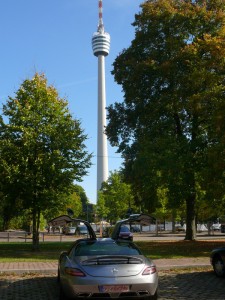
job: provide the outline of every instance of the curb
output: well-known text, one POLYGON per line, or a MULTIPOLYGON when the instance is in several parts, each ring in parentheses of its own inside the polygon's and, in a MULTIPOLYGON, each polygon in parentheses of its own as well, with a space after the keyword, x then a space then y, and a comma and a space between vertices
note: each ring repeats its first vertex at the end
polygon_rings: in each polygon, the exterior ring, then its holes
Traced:
POLYGON ((31 270, 13 269, 9 269, 7 270, 1 270, 0 272, 0 276, 7 275, 25 275, 40 274, 38 275, 45 274, 47 275, 56 274, 57 272, 56 268, 55 270, 47 270, 47 269, 45 270, 41 269, 31 270))

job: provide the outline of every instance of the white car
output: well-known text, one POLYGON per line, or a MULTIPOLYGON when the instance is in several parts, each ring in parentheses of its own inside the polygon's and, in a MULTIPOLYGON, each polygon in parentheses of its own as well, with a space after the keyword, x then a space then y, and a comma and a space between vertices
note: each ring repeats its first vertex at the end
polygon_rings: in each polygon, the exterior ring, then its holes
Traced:
POLYGON ((63 233, 67 235, 70 235, 75 234, 76 230, 76 227, 66 227, 63 229, 63 233))
POLYGON ((212 223, 211 230, 217 231, 220 231, 221 229, 221 224, 217 223, 213 224, 212 223))

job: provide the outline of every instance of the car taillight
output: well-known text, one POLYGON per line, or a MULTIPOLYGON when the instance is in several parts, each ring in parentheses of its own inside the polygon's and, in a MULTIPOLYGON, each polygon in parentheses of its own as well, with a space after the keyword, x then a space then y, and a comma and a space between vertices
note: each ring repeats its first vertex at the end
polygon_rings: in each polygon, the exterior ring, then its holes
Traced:
POLYGON ((157 272, 156 266, 153 266, 149 267, 145 268, 145 269, 142 274, 143 275, 149 275, 153 274, 157 272))
POLYGON ((74 276, 84 277, 86 276, 81 270, 76 268, 72 268, 66 267, 65 269, 65 273, 69 275, 74 276))

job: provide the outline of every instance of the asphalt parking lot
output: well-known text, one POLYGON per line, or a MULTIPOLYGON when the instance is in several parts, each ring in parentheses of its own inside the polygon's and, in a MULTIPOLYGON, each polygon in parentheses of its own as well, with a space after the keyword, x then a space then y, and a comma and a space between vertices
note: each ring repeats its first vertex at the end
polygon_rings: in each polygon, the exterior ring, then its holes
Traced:
MULTIPOLYGON (((213 273, 210 268, 201 269, 164 271, 159 272, 160 283, 159 284, 159 300, 182 300, 186 299, 209 300, 225 300, 225 279, 217 278, 213 273)), ((35 274, 25 275, 3 275, 0 276, 0 300, 55 300, 59 298, 59 290, 56 278, 56 274, 52 275, 39 275, 35 274)))

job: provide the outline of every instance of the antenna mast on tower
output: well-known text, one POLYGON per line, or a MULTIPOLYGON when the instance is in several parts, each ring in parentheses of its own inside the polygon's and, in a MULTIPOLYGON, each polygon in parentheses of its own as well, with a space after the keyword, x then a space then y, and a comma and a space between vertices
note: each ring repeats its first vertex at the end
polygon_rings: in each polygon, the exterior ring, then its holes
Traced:
POLYGON ((103 17, 103 11, 102 0, 99 0, 99 5, 98 3, 99 7, 99 19, 98 28, 98 32, 104 33, 102 32, 104 32, 103 17))

